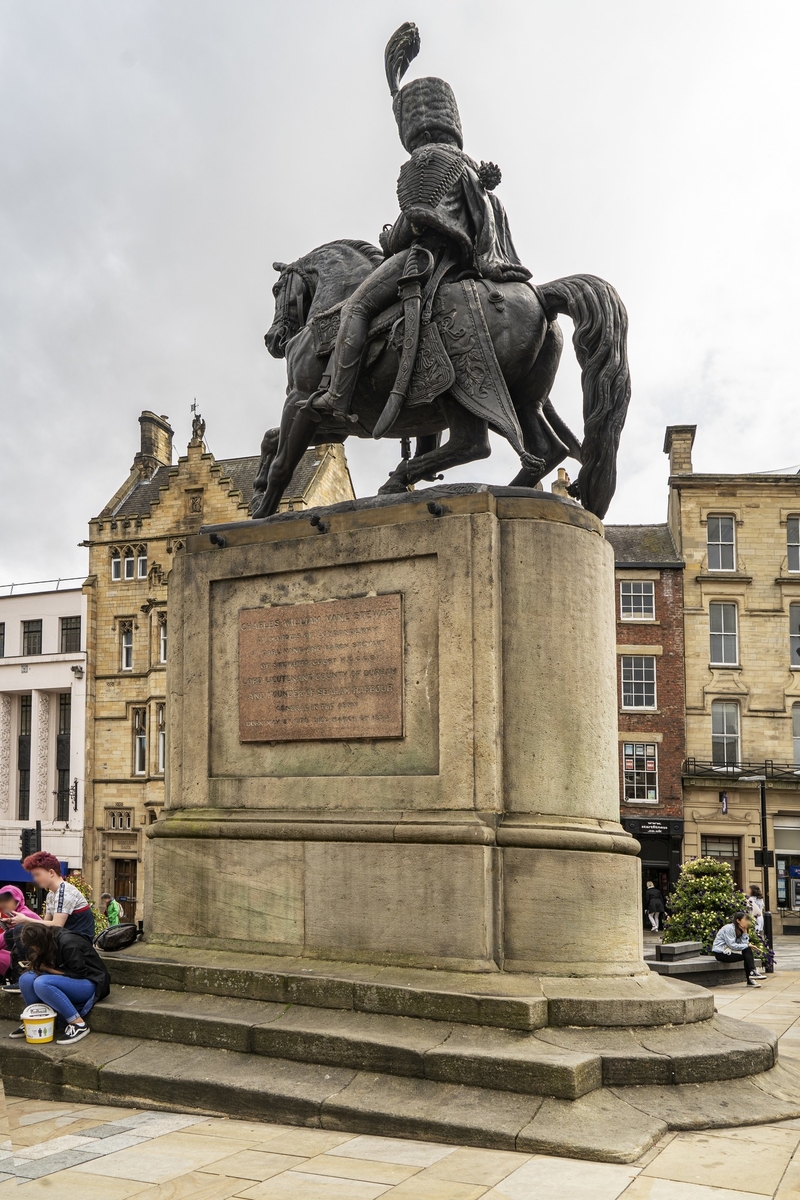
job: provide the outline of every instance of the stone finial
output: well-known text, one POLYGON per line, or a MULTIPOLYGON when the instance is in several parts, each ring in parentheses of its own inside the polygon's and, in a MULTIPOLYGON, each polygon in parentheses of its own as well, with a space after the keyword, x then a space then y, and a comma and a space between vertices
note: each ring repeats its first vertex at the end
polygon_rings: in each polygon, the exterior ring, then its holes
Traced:
POLYGON ((692 459, 691 454, 697 427, 696 425, 673 425, 666 428, 663 452, 669 455, 670 465, 670 475, 685 475, 693 473, 692 459))

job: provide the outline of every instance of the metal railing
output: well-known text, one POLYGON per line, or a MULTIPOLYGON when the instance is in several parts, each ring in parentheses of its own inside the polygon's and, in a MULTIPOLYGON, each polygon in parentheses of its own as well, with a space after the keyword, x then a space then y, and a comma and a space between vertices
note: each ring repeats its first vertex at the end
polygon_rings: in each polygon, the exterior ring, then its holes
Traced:
POLYGON ((742 776, 753 776, 764 775, 767 779, 786 780, 800 783, 800 765, 781 763, 777 763, 772 760, 749 761, 740 761, 724 764, 692 757, 685 760, 683 764, 683 774, 687 776, 735 780, 742 776))
POLYGON ((56 579, 0 584, 0 596, 10 596, 24 593, 18 589, 35 589, 44 591, 49 590, 59 591, 61 585, 74 584, 82 584, 86 580, 86 575, 75 577, 60 577, 56 579), (54 588, 46 586, 55 584, 54 588))

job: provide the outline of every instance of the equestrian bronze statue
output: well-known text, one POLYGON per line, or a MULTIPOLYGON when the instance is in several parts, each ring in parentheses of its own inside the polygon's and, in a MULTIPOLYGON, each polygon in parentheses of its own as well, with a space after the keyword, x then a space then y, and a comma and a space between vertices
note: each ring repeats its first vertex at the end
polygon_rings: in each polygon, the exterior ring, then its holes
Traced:
POLYGON ((445 81, 430 77, 399 84, 420 46, 416 26, 407 22, 390 38, 385 55, 386 70, 401 142, 410 155, 398 178, 399 218, 380 235, 381 248, 349 239, 329 242, 291 263, 276 263, 275 319, 264 339, 270 354, 287 362, 288 386, 280 428, 265 435, 253 504, 253 517, 272 515, 305 449, 318 443, 344 441, 346 437, 417 439, 413 457, 406 453, 379 491, 400 492, 422 480, 436 480, 443 470, 489 456, 489 430, 504 436, 521 459, 513 486, 533 487, 569 455, 582 465, 571 492, 589 510, 604 517, 615 489, 618 444, 630 396, 625 309, 613 286, 592 275, 578 275, 536 285, 516 253, 504 208, 493 191, 502 176, 494 163, 478 163, 464 153, 460 118, 453 91, 445 81), (567 314, 574 323, 573 343, 582 371, 584 434, 581 442, 556 413, 549 397, 563 345, 557 314, 567 314))

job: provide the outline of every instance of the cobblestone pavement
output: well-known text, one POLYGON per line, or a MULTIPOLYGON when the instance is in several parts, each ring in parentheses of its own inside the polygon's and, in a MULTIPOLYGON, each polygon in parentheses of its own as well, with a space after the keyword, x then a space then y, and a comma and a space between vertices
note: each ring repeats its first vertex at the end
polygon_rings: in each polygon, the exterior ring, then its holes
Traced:
MULTIPOLYGON (((13 1195, 25 1200, 127 1200, 223 1200, 229 1196, 257 1200, 475 1200, 732 1200, 800 1200, 800 1120, 734 1129, 668 1135, 636 1163, 620 1166, 553 1157, 487 1150, 197 1116, 6 1097, 9 1139, 0 1150, 0 1198, 13 1195)), ((714 994, 720 1012, 773 1028, 779 1034, 782 1057, 800 1059, 800 947, 778 946, 780 969, 758 990, 726 985, 714 994)))

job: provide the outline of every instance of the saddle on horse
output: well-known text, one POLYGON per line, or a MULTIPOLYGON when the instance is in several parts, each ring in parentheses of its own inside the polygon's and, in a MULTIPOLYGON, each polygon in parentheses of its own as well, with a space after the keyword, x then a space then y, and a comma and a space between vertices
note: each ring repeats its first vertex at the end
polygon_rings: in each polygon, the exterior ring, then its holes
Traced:
MULTIPOLYGON (((447 391, 500 435, 506 438, 518 454, 524 454, 524 443, 518 419, 494 349, 481 298, 501 310, 505 298, 495 285, 474 277, 450 279, 454 265, 445 248, 436 260, 426 248, 428 271, 418 272, 416 262, 404 270, 400 299, 370 323, 367 348, 362 369, 369 370, 389 346, 401 354, 396 381, 373 436, 386 436, 404 404, 413 407, 431 404, 447 391)), ((310 322, 316 355, 327 359, 335 348, 344 301, 312 317, 310 322)))

